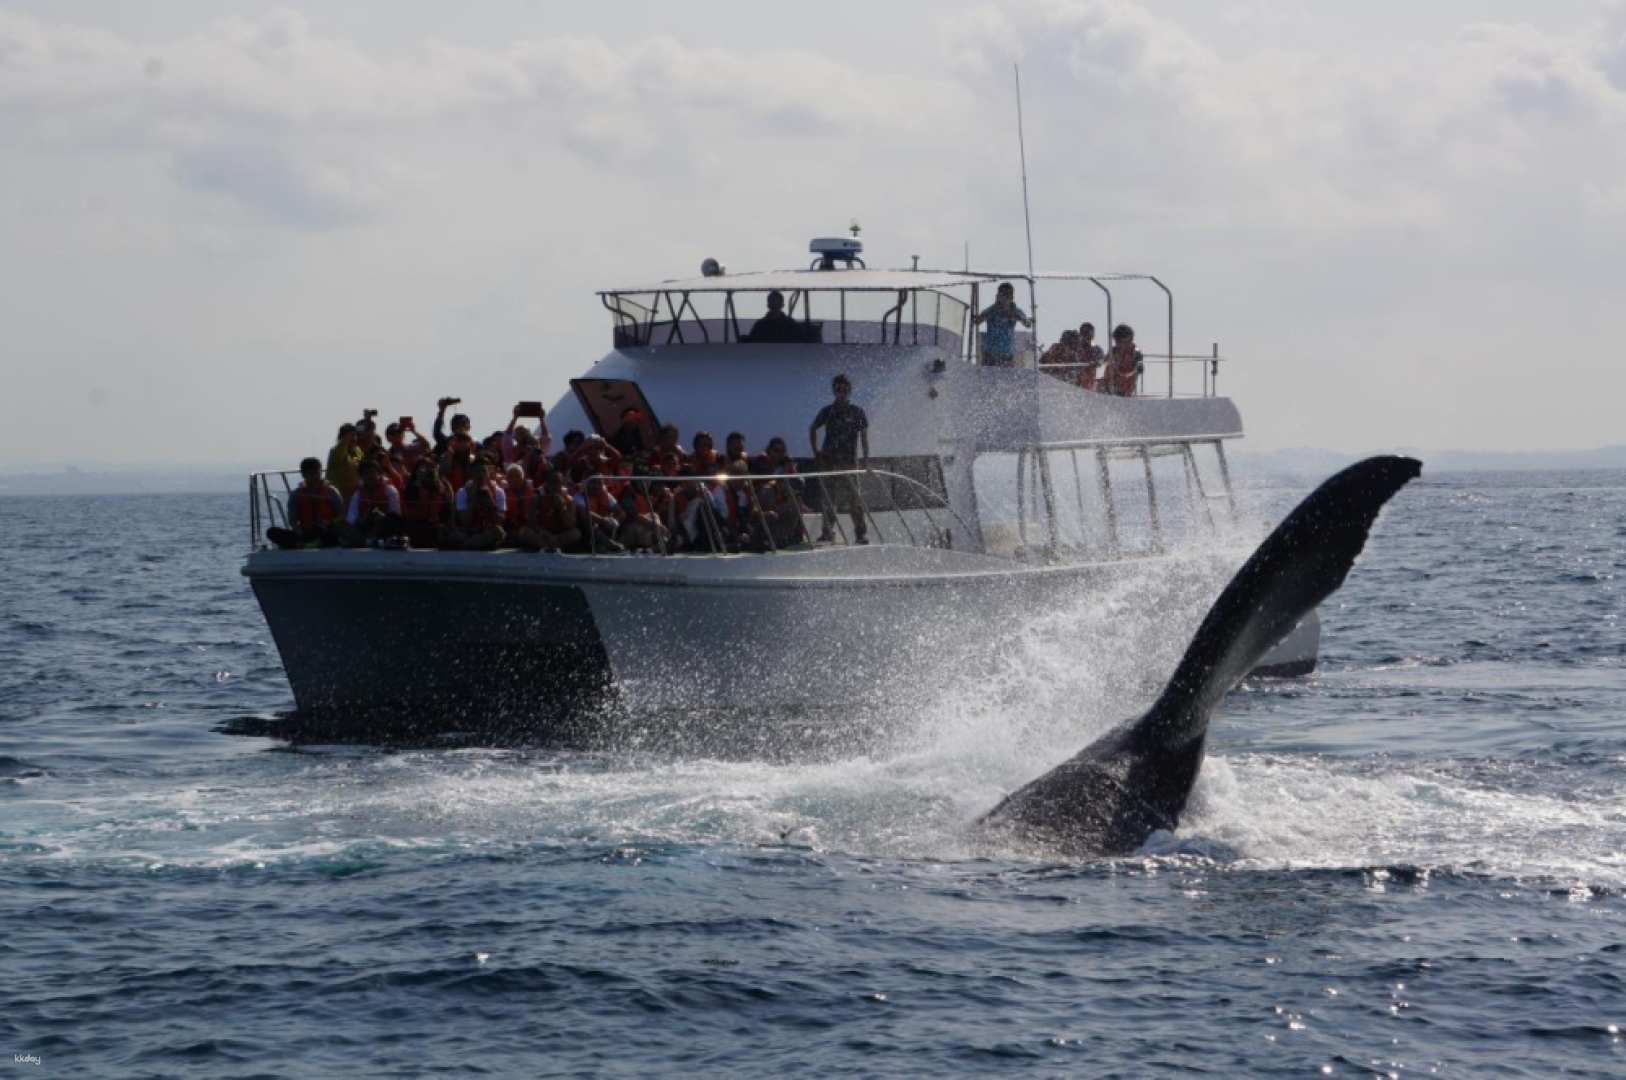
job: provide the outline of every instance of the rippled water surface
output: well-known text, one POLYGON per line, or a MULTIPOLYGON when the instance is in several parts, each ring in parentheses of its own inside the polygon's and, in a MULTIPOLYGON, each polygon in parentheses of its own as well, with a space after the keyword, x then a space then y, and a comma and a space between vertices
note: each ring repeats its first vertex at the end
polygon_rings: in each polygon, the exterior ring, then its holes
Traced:
MULTIPOLYGON (((20 1075, 245 1076, 515 1074, 1619 1076, 1626 1072, 1626 668, 1621 576, 1626 569, 1626 474, 1589 473, 1426 476, 1397 496, 1347 585, 1324 609, 1323 667, 1311 678, 1244 685, 1226 701, 1187 821, 1133 858, 1077 866, 978 846, 965 826, 998 798, 1147 703, 1247 543, 1191 554, 1184 565, 1204 583, 1171 596, 1158 580, 1128 581, 1059 618, 996 630, 997 677, 923 679, 917 730, 887 753, 803 766, 499 748, 298 747, 221 728, 292 708, 278 659, 238 567, 247 541, 243 500, 226 496, 0 500, 0 1068, 20 1075)), ((1284 511, 1300 491, 1266 486, 1249 493, 1266 516, 1284 511)))

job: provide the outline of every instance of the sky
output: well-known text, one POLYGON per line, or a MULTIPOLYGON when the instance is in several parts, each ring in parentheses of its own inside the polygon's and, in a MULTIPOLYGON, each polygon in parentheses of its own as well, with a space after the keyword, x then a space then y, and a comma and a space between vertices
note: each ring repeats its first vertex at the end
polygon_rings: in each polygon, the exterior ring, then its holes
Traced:
MULTIPOLYGON (((326 448, 337 423, 367 406, 428 421, 438 395, 460 394, 481 428, 501 426, 514 400, 555 397, 609 347, 610 326, 593 290, 691 274, 711 255, 735 271, 805 265, 807 240, 861 221, 870 266, 960 266, 1025 265, 1011 63, 1021 63, 1035 257, 1039 269, 1154 272, 1175 289, 1177 350, 1225 354, 1221 389, 1239 402, 1253 448, 1549 450, 1621 443, 1626 381, 1620 252, 1626 251, 1626 4, 1577 0, 1320 3, 1044 0, 1004 3, 520 3, 109 3, 0 1, 0 381, 11 409, 0 431, 0 469, 66 463, 279 465, 326 448)), ((1083 291, 1041 295, 1041 327, 1102 316, 1083 291)), ((1118 310, 1163 347, 1156 297, 1125 296, 1118 310)))

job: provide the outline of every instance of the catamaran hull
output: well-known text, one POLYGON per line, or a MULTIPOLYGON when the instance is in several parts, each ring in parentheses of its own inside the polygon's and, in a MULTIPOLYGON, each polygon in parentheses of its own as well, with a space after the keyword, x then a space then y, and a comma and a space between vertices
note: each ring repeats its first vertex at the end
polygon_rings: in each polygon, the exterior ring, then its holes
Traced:
MULTIPOLYGON (((737 756, 801 755, 873 745, 915 718, 928 686, 995 673, 1006 661, 1001 634, 1061 605, 1085 603, 1123 564, 990 571, 977 569, 982 557, 946 552, 888 553, 883 549, 783 555, 765 576, 761 557, 592 559, 505 553, 268 552, 254 554, 245 568, 284 662, 301 721, 313 736, 382 741, 429 739, 448 732, 557 745, 630 747, 737 756)), ((1314 667, 1315 628, 1310 625, 1269 658, 1275 673, 1314 667)))

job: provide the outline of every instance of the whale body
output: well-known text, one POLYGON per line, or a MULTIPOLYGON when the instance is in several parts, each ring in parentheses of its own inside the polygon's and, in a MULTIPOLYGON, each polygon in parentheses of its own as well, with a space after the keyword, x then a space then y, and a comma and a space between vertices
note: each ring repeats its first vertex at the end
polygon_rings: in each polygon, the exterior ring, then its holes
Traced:
POLYGON ((1174 830, 1200 770, 1210 715, 1227 692, 1310 611, 1341 586, 1382 506, 1406 483, 1421 473, 1421 462, 1404 456, 1369 457, 1332 476, 1301 502, 1246 561, 1210 609, 1161 696, 1143 716, 1116 727, 1070 759, 1011 794, 979 820, 979 827, 1072 857, 1112 856, 1133 852, 1156 830, 1174 830))

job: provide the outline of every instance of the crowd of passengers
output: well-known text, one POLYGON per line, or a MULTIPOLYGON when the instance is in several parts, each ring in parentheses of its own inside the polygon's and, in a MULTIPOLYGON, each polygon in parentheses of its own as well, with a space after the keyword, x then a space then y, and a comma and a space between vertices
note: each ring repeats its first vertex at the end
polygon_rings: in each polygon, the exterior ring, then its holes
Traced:
MULTIPOLYGON (((580 552, 767 551, 806 542, 804 511, 822 513, 821 543, 833 541, 838 509, 851 515, 855 543, 867 543, 864 515, 855 498, 834 482, 804 486, 784 438, 776 436, 753 455, 743 434, 732 431, 719 451, 708 431, 695 432, 685 449, 676 425, 652 426, 641 409, 627 408, 611 438, 570 430, 557 452, 538 403, 517 404, 507 428, 476 440, 467 414, 452 414, 447 434, 445 413, 461 399, 442 398, 429 439, 406 416, 378 431, 375 409, 340 427, 325 466, 314 456, 301 461, 302 482, 289 493, 286 528, 272 527, 266 536, 279 547, 373 547, 580 552), (521 421, 535 417, 534 430, 521 421)), ((851 385, 844 375, 834 382, 835 400, 818 412, 809 434, 821 469, 849 469, 868 459, 867 416, 850 401, 851 385)))
MULTIPOLYGON (((1064 330, 1058 342, 1048 348, 1040 359, 1041 370, 1083 389, 1121 396, 1133 396, 1143 367, 1143 355, 1136 347, 1133 327, 1120 323, 1112 332, 1112 348, 1108 352, 1095 343, 1095 328, 1092 322, 1083 322, 1077 330, 1064 330)), ((1016 366, 1015 326, 1019 323, 1025 327, 1032 327, 1032 319, 1016 304, 1014 286, 1007 282, 998 287, 994 304, 975 315, 974 324, 986 326, 982 348, 982 361, 985 366, 1016 366)))

